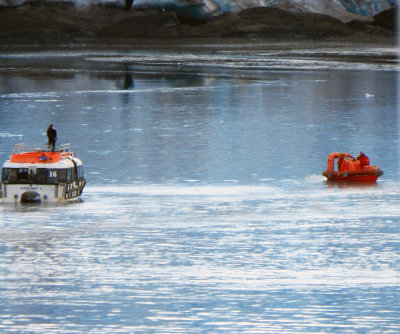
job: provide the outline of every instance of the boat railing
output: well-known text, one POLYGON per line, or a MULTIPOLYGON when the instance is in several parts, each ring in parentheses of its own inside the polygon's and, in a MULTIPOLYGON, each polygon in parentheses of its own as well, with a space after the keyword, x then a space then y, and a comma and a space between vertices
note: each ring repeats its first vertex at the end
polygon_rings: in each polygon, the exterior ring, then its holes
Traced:
POLYGON ((58 151, 62 153, 63 152, 70 152, 70 143, 65 143, 67 144, 62 144, 59 146, 59 150, 58 151))
MULTIPOLYGON (((24 143, 18 143, 14 145, 13 152, 16 153, 37 152, 49 152, 51 151, 47 144, 40 145, 36 145, 34 146, 32 145, 27 145, 24 143)), ((65 143, 67 144, 61 144, 56 151, 57 152, 62 152, 60 153, 66 152, 70 152, 70 143, 65 143)))

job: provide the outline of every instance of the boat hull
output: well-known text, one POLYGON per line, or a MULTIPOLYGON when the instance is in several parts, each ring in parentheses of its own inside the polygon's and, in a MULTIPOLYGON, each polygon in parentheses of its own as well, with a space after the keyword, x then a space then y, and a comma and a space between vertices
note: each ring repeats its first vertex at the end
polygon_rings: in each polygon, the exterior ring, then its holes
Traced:
POLYGON ((372 175, 357 175, 359 176, 342 177, 340 176, 327 178, 328 181, 337 182, 368 182, 373 183, 371 182, 376 182, 378 178, 378 176, 372 175))
POLYGON ((81 195, 86 181, 80 181, 80 182, 68 184, 58 184, 52 185, 36 184, 6 184, 4 183, 0 184, 0 203, 62 203, 75 199, 81 195))
POLYGON ((367 182, 371 183, 376 182, 383 173, 380 169, 375 169, 371 170, 366 170, 350 171, 336 172, 326 171, 322 173, 327 179, 328 181, 339 182, 367 182))

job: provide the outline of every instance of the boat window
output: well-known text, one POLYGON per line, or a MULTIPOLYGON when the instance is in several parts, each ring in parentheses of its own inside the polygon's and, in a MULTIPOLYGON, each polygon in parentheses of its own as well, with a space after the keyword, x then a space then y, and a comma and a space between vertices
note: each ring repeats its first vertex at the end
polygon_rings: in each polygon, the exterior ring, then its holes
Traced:
POLYGON ((56 169, 48 169, 47 176, 47 183, 52 184, 54 184, 58 182, 58 170, 56 169))
POLYGON ((71 175, 73 180, 76 180, 77 178, 77 167, 75 163, 74 164, 74 168, 71 168, 71 175))
POLYGON ((47 169, 43 168, 38 168, 36 171, 36 178, 38 183, 46 183, 47 181, 47 169))
POLYGON ((17 182, 18 170, 14 168, 10 168, 9 175, 9 177, 8 182, 11 183, 15 183, 17 182))
POLYGON ((68 182, 74 181, 73 180, 73 168, 69 168, 68 171, 68 182))
POLYGON ((78 179, 83 179, 84 177, 83 166, 78 166, 78 179))
POLYGON ((2 182, 7 183, 9 179, 10 173, 10 169, 8 168, 3 168, 2 171, 2 176, 1 178, 2 182))
POLYGON ((58 181, 61 182, 67 182, 67 169, 59 169, 58 172, 58 181))
POLYGON ((26 168, 3 168, 2 171, 2 182, 11 184, 20 183, 27 183, 28 181, 28 169, 26 168))
POLYGON ((18 183, 27 183, 28 181, 28 168, 18 168, 17 171, 18 175, 17 176, 18 183))
POLYGON ((71 175, 72 171, 71 173, 71 168, 67 168, 69 169, 65 169, 66 175, 66 182, 69 182, 67 183, 71 182, 71 175))

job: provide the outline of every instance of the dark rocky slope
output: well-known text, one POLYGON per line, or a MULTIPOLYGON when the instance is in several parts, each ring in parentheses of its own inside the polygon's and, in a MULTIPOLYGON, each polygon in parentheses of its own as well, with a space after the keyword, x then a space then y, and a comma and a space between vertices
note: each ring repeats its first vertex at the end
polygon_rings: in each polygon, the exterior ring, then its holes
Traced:
POLYGON ((301 38, 314 39, 343 37, 352 38, 358 38, 362 36, 382 36, 389 37, 394 35, 395 10, 389 13, 382 13, 373 23, 357 22, 346 24, 329 16, 317 14, 294 14, 277 9, 264 7, 247 9, 238 14, 230 13, 225 13, 202 24, 189 24, 190 22, 180 20, 176 13, 153 10, 140 11, 136 10, 127 11, 121 8, 93 6, 89 8, 78 10, 71 3, 63 2, 47 2, 35 1, 16 7, 0 7, 0 41, 1 45, 38 44, 51 44, 86 43, 104 41, 139 39, 220 38, 273 38, 286 39, 301 38))

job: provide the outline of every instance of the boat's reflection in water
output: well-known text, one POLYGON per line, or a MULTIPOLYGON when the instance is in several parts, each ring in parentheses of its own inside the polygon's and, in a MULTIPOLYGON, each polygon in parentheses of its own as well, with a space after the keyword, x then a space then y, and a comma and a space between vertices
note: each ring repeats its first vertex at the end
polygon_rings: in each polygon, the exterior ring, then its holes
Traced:
POLYGON ((370 188, 379 187, 379 184, 376 182, 371 182, 351 181, 344 181, 340 180, 340 181, 327 180, 325 182, 328 188, 370 188))

